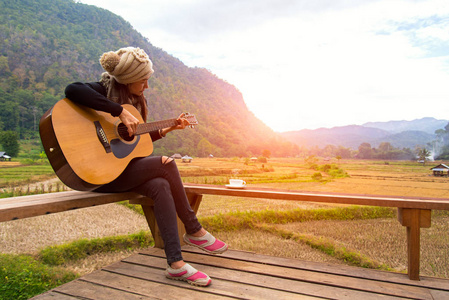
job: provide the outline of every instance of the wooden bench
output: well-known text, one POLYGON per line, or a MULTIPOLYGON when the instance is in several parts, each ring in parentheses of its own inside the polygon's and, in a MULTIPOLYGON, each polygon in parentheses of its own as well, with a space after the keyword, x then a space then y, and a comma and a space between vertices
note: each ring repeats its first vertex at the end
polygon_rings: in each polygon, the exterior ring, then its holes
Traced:
MULTIPOLYGON (((242 189, 229 189, 223 186, 189 184, 185 184, 185 190, 193 210, 197 213, 203 195, 214 195, 270 199, 343 204, 388 207, 394 207, 398 209, 398 221, 407 228, 408 275, 411 280, 419 280, 420 252, 420 228, 427 228, 431 226, 431 210, 449 210, 449 199, 385 197, 376 196, 311 193, 306 192, 249 187, 242 189)), ((66 211, 86 207, 94 206, 128 200, 133 204, 141 204, 155 242, 155 247, 162 248, 163 244, 155 219, 152 200, 135 193, 127 193, 107 194, 88 192, 69 191, 65 192, 0 199, 0 222, 66 211)), ((178 222, 180 238, 185 231, 184 227, 178 222)))

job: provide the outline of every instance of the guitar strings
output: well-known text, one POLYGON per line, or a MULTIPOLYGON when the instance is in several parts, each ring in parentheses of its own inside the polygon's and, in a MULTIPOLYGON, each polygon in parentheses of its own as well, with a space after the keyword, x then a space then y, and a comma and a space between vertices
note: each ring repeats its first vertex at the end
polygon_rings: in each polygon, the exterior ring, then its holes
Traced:
MULTIPOLYGON (((173 126, 178 124, 177 119, 171 119, 167 120, 149 123, 144 123, 138 124, 138 127, 135 135, 139 135, 147 132, 154 131, 167 127, 173 126), (139 129, 143 129, 144 130, 139 130, 139 129)), ((123 135, 127 134, 128 130, 126 126, 119 126, 124 123, 120 123, 118 127, 117 126, 117 131, 120 137, 125 136, 123 135)), ((194 122, 190 121, 188 122, 191 123, 195 123, 196 119, 194 119, 195 120, 194 122)), ((189 116, 190 118, 193 116, 189 116)))

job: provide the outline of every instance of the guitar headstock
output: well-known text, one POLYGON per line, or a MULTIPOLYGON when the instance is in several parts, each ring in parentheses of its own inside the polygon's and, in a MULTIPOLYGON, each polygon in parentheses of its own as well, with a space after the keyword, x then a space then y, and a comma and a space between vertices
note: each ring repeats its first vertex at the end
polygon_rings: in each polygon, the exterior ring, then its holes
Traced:
POLYGON ((189 123, 189 125, 187 125, 191 128, 194 128, 195 125, 198 125, 198 122, 195 116, 194 115, 187 112, 188 113, 184 113, 183 119, 184 117, 189 123))

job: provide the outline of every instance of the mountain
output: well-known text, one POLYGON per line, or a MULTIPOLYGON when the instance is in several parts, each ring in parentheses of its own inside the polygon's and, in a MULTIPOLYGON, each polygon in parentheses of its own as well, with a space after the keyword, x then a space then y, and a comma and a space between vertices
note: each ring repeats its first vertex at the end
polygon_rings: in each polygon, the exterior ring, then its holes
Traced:
POLYGON ((352 125, 327 129, 305 130, 277 134, 249 111, 240 92, 236 87, 203 68, 189 68, 178 59, 168 54, 163 50, 152 45, 150 40, 139 33, 124 19, 104 9, 70 0, 0 0, 0 131, 15 131, 24 139, 38 138, 38 124, 40 116, 64 96, 63 92, 66 85, 75 81, 97 81, 103 71, 98 61, 102 53, 128 46, 140 47, 148 53, 154 64, 155 72, 149 83, 150 87, 146 94, 150 108, 150 121, 172 118, 183 112, 193 113, 199 121, 197 128, 172 133, 156 143, 154 153, 160 155, 177 153, 193 156, 246 156, 259 155, 266 149, 274 156, 298 155, 300 146, 310 147, 332 145, 348 147, 355 149, 362 143, 370 143, 374 147, 385 141, 390 142, 393 146, 414 148, 415 145, 424 145, 433 140, 435 130, 445 127, 449 121, 430 118, 411 121, 372 122, 359 126, 352 125))
POLYGON ((269 150, 273 156, 285 156, 297 153, 297 146, 281 137, 253 115, 247 108, 241 93, 235 86, 222 80, 204 68, 189 68, 178 59, 168 54, 164 50, 154 46, 124 19, 104 9, 70 0, 0 0, 0 131, 17 131, 22 139, 38 138, 38 122, 41 115, 64 96, 63 92, 66 85, 76 81, 86 82, 97 81, 103 71, 99 63, 99 57, 105 52, 129 46, 139 47, 145 50, 153 61, 155 72, 149 82, 150 88, 145 95, 149 101, 150 121, 166 119, 177 117, 181 112, 194 113, 200 123, 195 129, 174 132, 156 143, 154 153, 160 155, 177 153, 193 156, 206 156, 210 154, 217 156, 239 156, 260 155, 263 150, 269 150))
POLYGON ((382 139, 390 134, 386 131, 381 129, 365 127, 357 125, 351 125, 349 126, 345 126, 330 128, 322 128, 314 130, 304 129, 305 130, 285 132, 281 133, 284 137, 302 147, 310 148, 316 146, 321 148, 327 145, 343 146, 356 149, 361 143, 376 139, 382 139))
POLYGON ((349 148, 356 149, 363 143, 369 143, 372 147, 376 147, 386 141, 396 148, 408 148, 413 149, 417 146, 424 147, 436 139, 435 131, 443 128, 447 125, 449 121, 445 120, 437 120, 433 118, 423 118, 418 120, 408 121, 370 122, 363 125, 353 125, 330 128, 322 128, 314 130, 307 129, 298 131, 283 132, 282 136, 299 146, 308 147, 308 148, 315 147, 323 148, 327 145, 341 146, 349 148))
POLYGON ((414 131, 408 130, 410 131, 405 131, 398 133, 389 135, 383 138, 372 141, 372 145, 376 147, 383 142, 388 142, 393 146, 400 149, 404 148, 408 148, 413 149, 418 146, 419 147, 429 147, 426 145, 435 140, 436 136, 432 134, 422 131, 414 131))
POLYGON ((362 125, 362 126, 367 127, 377 128, 385 130, 391 133, 399 133, 405 131, 420 131, 425 132, 429 134, 434 134, 436 130, 444 128, 449 122, 448 120, 440 120, 429 117, 425 117, 427 118, 418 119, 410 121, 399 121, 377 122, 369 122, 362 125))

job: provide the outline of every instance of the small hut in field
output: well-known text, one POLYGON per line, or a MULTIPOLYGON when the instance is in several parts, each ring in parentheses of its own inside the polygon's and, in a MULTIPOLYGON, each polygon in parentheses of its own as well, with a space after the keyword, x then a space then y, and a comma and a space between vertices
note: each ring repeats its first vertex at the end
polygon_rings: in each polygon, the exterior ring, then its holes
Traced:
POLYGON ((439 165, 432 168, 431 169, 433 173, 434 176, 446 176, 446 178, 449 174, 449 167, 447 165, 443 164, 439 164, 439 165))
POLYGON ((11 161, 11 157, 6 154, 6 152, 0 152, 0 161, 11 161))
POLYGON ((192 157, 185 155, 187 156, 183 156, 182 158, 182 162, 185 163, 191 163, 193 159, 192 157))

